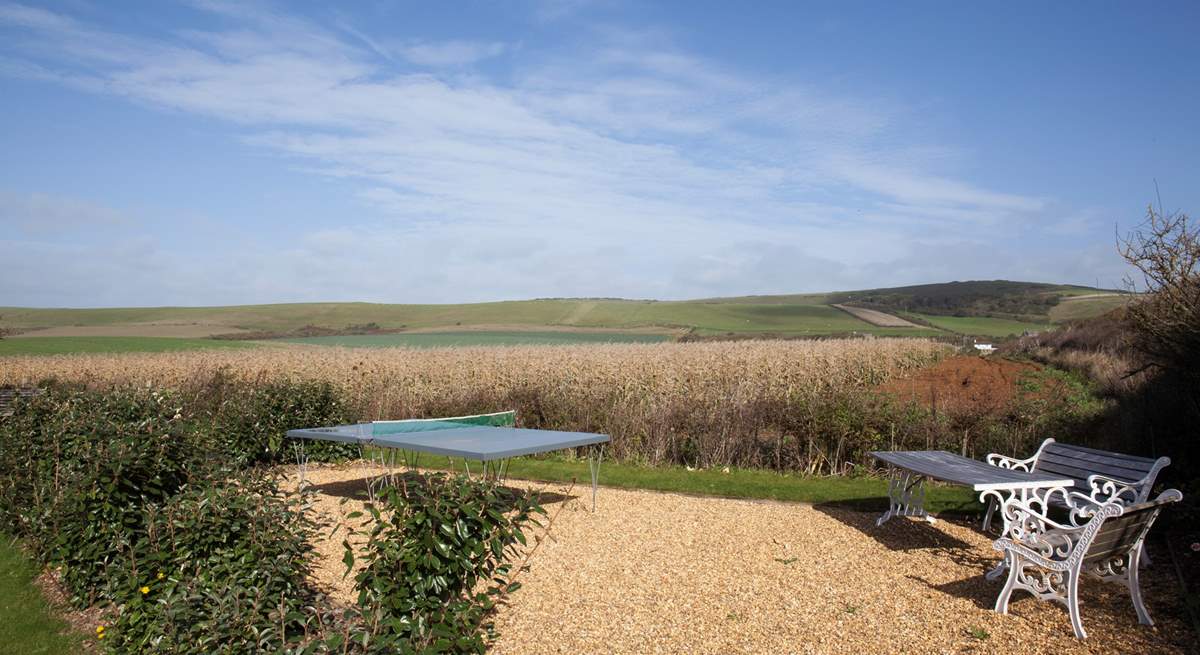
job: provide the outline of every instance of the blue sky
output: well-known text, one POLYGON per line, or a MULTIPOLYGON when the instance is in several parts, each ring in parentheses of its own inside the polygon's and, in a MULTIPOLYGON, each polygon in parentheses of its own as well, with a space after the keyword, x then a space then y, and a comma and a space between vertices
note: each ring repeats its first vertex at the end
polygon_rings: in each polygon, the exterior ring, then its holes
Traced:
POLYGON ((65 2, 12 5, 0 2, 0 305, 49 306, 191 305, 305 301, 458 302, 561 296, 682 298, 863 288, 951 280, 999 278, 1118 286, 1126 271, 1115 251, 1114 234, 1136 226, 1159 185, 1166 210, 1200 211, 1200 57, 1194 45, 1200 22, 1199 3, 648 3, 596 0, 439 3, 65 2))

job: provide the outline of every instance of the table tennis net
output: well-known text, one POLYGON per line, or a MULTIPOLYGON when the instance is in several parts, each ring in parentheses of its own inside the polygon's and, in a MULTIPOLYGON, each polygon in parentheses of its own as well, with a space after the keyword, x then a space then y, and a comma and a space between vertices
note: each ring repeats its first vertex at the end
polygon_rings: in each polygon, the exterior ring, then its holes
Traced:
POLYGON ((495 413, 443 418, 376 421, 372 422, 372 435, 380 435, 401 434, 442 430, 481 426, 496 427, 515 427, 516 412, 511 410, 495 413))

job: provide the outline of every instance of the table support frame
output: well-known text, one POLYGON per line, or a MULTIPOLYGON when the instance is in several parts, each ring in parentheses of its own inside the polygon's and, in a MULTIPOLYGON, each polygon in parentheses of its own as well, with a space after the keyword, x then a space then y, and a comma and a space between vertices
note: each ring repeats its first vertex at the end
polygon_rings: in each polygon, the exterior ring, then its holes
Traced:
POLYGON ((889 509, 876 520, 876 527, 881 526, 893 517, 906 516, 922 518, 931 524, 936 522, 935 518, 927 513, 925 506, 925 476, 896 466, 890 466, 888 491, 889 497, 889 509))

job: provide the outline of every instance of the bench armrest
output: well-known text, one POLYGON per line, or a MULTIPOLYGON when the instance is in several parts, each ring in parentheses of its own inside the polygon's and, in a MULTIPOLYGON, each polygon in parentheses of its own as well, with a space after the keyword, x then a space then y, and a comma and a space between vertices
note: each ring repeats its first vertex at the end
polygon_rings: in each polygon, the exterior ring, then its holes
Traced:
POLYGON ((1123 511, 1122 505, 1116 502, 1089 504, 1086 496, 1059 488, 1034 491, 1032 497, 1024 500, 1014 497, 1007 498, 1000 507, 1006 519, 1006 533, 992 545, 997 551, 1014 550, 1042 566, 1061 570, 1066 562, 1080 549, 1085 551, 1105 518, 1120 515, 1123 511), (1065 523, 1050 518, 1051 498, 1060 495, 1071 509, 1065 523))
POLYGON ((1100 505, 1109 502, 1118 502, 1125 505, 1141 502, 1148 493, 1149 476, 1133 482, 1126 482, 1100 474, 1092 474, 1086 479, 1090 489, 1089 501, 1100 505))
POLYGON ((986 455, 986 460, 988 464, 1002 468, 1030 472, 1037 459, 1037 455, 1022 460, 994 453, 986 455))

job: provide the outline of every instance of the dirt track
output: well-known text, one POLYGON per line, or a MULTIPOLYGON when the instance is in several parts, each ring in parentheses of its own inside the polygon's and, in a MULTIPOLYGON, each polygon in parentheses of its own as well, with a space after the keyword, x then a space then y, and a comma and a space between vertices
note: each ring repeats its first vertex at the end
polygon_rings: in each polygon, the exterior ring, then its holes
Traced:
POLYGON ((838 304, 831 305, 843 311, 872 325, 879 327, 903 327, 920 328, 921 326, 902 318, 881 311, 838 304))

